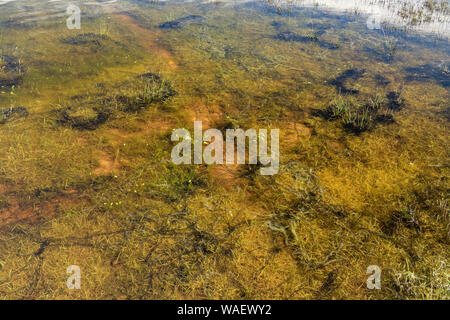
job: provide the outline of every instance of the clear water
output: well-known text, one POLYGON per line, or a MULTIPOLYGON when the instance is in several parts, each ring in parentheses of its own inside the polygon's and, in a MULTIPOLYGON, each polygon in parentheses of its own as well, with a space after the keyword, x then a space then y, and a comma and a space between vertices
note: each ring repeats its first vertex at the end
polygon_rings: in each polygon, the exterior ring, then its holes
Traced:
POLYGON ((450 15, 448 1, 366 1, 362 0, 272 1, 0 1, 0 237, 9 241, 0 243, 0 279, 12 285, 0 287, 0 296, 15 298, 229 298, 233 299, 406 298, 449 298, 448 276, 449 214, 448 210, 450 83, 450 15), (280 128, 280 173, 272 177, 259 176, 249 165, 175 166, 170 163, 170 133, 177 128, 193 128, 193 120, 202 120, 205 128, 280 128), (70 264, 79 265, 88 278, 80 291, 69 292, 60 278, 70 264), (382 291, 365 288, 367 266, 378 264, 383 271, 382 291), (81 9, 80 29, 67 28, 69 3, 81 9), (38 271, 42 280, 30 292, 28 282, 38 271), (149 90, 158 90, 152 102, 140 103, 149 90), (155 81, 159 87, 145 88, 144 81, 155 81), (22 276, 11 279, 10 272, 19 272, 22 276))

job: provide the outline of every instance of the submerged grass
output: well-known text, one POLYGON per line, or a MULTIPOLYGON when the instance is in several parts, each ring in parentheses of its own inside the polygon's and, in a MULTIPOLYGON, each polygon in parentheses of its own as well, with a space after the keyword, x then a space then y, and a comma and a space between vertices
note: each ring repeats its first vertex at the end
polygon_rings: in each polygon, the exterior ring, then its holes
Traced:
POLYGON ((374 129, 377 124, 390 124, 395 122, 393 115, 393 111, 399 111, 404 107, 405 102, 400 93, 396 92, 389 92, 386 97, 379 94, 374 96, 368 97, 366 101, 361 101, 353 97, 338 96, 327 109, 317 111, 316 114, 328 120, 340 120, 344 128, 345 128, 354 133, 359 134, 366 131, 374 129))
MULTIPOLYGON (((280 21, 297 35, 314 26, 341 23, 335 16, 316 16, 317 11, 294 11, 303 20, 273 14, 255 15, 255 8, 243 6, 238 12, 226 7, 201 13, 209 18, 182 19, 201 12, 193 3, 191 10, 138 2, 140 7, 127 8, 132 15, 109 15, 117 23, 111 24, 106 35, 98 32, 106 19, 90 19, 78 35, 61 29, 57 36, 44 27, 4 34, 5 43, 14 43, 27 71, 20 86, 0 95, 2 122, 0 130, 0 297, 18 299, 190 299, 194 298, 259 299, 448 299, 450 223, 448 209, 448 119, 441 114, 448 108, 449 92, 440 79, 431 82, 434 73, 408 80, 405 67, 425 65, 428 59, 447 60, 447 54, 419 46, 412 52, 396 52, 395 60, 373 63, 364 46, 355 49, 366 29, 352 23, 343 31, 328 30, 319 37, 331 43, 339 39, 341 46, 332 50, 313 41, 277 41, 273 21, 280 21), (202 120, 205 126, 220 128, 281 128, 281 167, 278 176, 259 176, 257 166, 239 167, 199 166, 177 166, 170 163, 171 130, 182 127, 191 128, 193 120, 202 120), (382 290, 370 291, 365 286, 367 266, 375 264, 382 268, 382 290), (82 272, 81 290, 66 289, 67 266, 80 265, 82 272), (26 106, 28 117, 15 117, 22 114, 19 106, 26 106), (147 38, 155 32, 160 40, 147 38), (313 117, 316 109, 322 117, 313 117)), ((373 41, 382 46, 384 39, 372 33, 373 41)))

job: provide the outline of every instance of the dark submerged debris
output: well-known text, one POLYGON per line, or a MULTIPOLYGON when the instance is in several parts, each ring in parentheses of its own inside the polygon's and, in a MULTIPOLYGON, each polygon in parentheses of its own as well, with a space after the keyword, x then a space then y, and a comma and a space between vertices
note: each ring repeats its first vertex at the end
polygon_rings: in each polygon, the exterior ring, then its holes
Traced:
POLYGON ((301 35, 294 33, 290 31, 284 31, 279 33, 275 36, 275 40, 276 39, 284 41, 288 41, 306 43, 317 43, 320 47, 332 50, 340 48, 338 44, 337 44, 322 40, 319 38, 324 32, 319 31, 309 35, 301 35))
POLYGON ((25 70, 23 66, 16 57, 8 55, 2 55, 0 58, 0 88, 9 88, 17 86, 21 84, 23 76, 24 76, 25 70))
POLYGON ((349 80, 356 81, 363 77, 365 70, 353 69, 349 69, 345 71, 341 74, 341 75, 334 79, 330 81, 329 80, 329 84, 335 86, 341 94, 350 94, 354 95, 359 93, 359 90, 352 89, 348 89, 345 83, 349 80))
POLYGON ((327 277, 320 288, 319 291, 320 294, 327 294, 334 290, 337 287, 336 282, 338 275, 336 271, 332 271, 328 273, 327 277))
POLYGON ((199 15, 187 15, 189 16, 182 17, 172 21, 168 21, 161 24, 159 26, 160 29, 179 29, 192 24, 196 24, 202 22, 204 19, 204 17, 199 15))
POLYGON ((82 33, 84 34, 79 34, 75 36, 69 37, 62 39, 61 40, 62 43, 72 45, 89 45, 102 46, 102 41, 111 40, 108 36, 103 34, 87 33, 82 33))
POLYGON ((431 80, 435 80, 439 84, 446 88, 450 87, 450 70, 448 64, 443 64, 436 66, 429 64, 416 67, 409 67, 405 69, 405 73, 409 74, 406 78, 407 81, 415 81, 426 82, 431 80))
POLYGON ((284 22, 278 21, 273 21, 269 24, 273 27, 277 29, 280 29, 285 27, 288 25, 284 22))
POLYGON ((284 31, 282 32, 281 32, 276 35, 276 39, 278 39, 284 41, 304 42, 317 41, 318 41, 318 37, 315 34, 306 36, 296 34, 296 33, 289 31, 284 31))
POLYGON ((156 81, 157 81, 161 80, 161 76, 160 76, 157 74, 150 72, 149 73, 145 73, 138 76, 138 78, 146 79, 150 79, 156 81))
POLYGON ((26 117, 29 114, 27 108, 22 106, 17 106, 8 108, 2 109, 0 109, 0 124, 2 124, 13 119, 18 118, 26 117))
POLYGON ((0 22, 0 28, 9 28, 19 30, 27 30, 34 29, 38 27, 38 23, 35 21, 28 21, 26 22, 21 19, 14 18, 10 18, 8 19, 0 22))
POLYGON ((13 56, 7 55, 3 55, 1 56, 0 57, 0 70, 1 72, 5 72, 14 71, 19 72, 23 71, 23 66, 19 63, 17 58, 13 56))
POLYGON ((41 244, 39 249, 33 254, 36 256, 40 256, 50 244, 51 243, 47 240, 44 240, 41 244))
POLYGON ((405 101, 400 92, 392 91, 387 94, 388 104, 389 109, 390 109, 394 111, 398 111, 402 109, 405 105, 405 101))
POLYGON ((10 207, 10 203, 8 201, 7 197, 3 194, 1 194, 0 197, 0 211, 1 213, 2 209, 8 209, 10 207))
POLYGON ((391 236, 395 234, 401 227, 405 227, 409 229, 414 229, 420 231, 421 229, 420 222, 414 209, 405 209, 393 212, 385 219, 381 223, 381 229, 386 235, 391 236))
POLYGON ((319 35, 321 35, 325 34, 327 30, 331 29, 333 27, 329 24, 315 23, 309 23, 305 25, 307 26, 305 27, 310 28, 316 30, 319 35))
POLYGON ((376 84, 380 86, 386 86, 390 84, 391 82, 390 80, 385 77, 381 75, 376 75, 375 78, 376 84))
POLYGON ((58 123, 68 125, 74 128, 84 130, 94 130, 107 121, 109 117, 111 112, 105 109, 100 109, 99 107, 88 105, 73 107, 67 107, 61 110, 60 109, 60 113, 58 123))
POLYGON ((193 230, 192 234, 193 236, 193 248, 198 252, 202 254, 210 254, 214 253, 217 249, 219 245, 219 239, 211 233, 197 229, 196 226, 192 226, 193 230))
POLYGON ((447 121, 450 121, 450 107, 446 107, 445 109, 439 112, 439 114, 441 114, 445 117, 447 121))

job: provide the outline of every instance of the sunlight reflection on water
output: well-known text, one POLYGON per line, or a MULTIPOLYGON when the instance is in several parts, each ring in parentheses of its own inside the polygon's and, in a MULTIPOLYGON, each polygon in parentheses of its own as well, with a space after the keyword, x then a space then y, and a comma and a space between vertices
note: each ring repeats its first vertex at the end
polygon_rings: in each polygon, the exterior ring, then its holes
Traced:
MULTIPOLYGON (((367 28, 372 29, 379 29, 386 25, 424 33, 433 33, 445 38, 450 38, 450 18, 448 1, 444 0, 429 1, 425 0, 255 0, 159 0, 159 2, 176 3, 213 3, 225 6, 254 2, 262 2, 286 11, 289 7, 313 7, 336 13, 353 14, 359 14, 367 19, 367 28), (434 7, 429 5, 434 3, 434 7)), ((47 6, 48 14, 38 14, 30 5, 30 1, 16 0, 0 0, 0 5, 16 3, 11 8, 12 18, 18 18, 28 16, 28 21, 39 20, 49 17, 55 17, 65 15, 55 13, 70 4, 98 7, 111 7, 136 3, 136 1, 122 0, 79 2, 64 0, 53 0, 38 3, 47 6)), ((152 1, 137 1, 148 4, 152 1)), ((7 10, 9 6, 5 6, 1 10, 7 10)))

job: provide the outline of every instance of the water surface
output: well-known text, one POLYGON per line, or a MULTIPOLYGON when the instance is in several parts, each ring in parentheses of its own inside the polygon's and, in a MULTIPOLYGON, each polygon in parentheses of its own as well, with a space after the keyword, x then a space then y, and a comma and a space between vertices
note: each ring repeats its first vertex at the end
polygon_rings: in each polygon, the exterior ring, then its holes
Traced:
POLYGON ((449 1, 365 1, 361 0, 299 1, 15 1, 0 1, 0 297, 14 298, 147 299, 219 298, 238 299, 316 299, 423 298, 448 299, 449 193, 449 86, 450 82, 449 1), (192 130, 194 120, 201 120, 205 129, 280 128, 280 173, 274 176, 259 176, 259 167, 246 165, 176 166, 170 162, 172 130, 184 127, 192 130), (65 285, 65 271, 69 265, 80 265, 84 279, 81 291, 69 291, 65 285), (367 266, 378 265, 382 271, 382 290, 368 290, 365 285, 367 266), (67 29, 68 4, 81 8, 81 29, 67 29))

